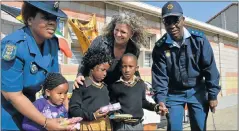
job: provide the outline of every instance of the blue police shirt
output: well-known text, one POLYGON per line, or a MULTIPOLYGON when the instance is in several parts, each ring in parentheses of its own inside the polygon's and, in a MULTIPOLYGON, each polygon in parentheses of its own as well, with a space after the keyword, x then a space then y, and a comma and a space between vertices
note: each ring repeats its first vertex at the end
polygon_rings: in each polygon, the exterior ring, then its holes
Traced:
POLYGON ((155 95, 154 97, 156 102, 165 102, 168 93, 176 91, 191 90, 189 95, 193 95, 197 90, 201 89, 199 85, 205 84, 206 88, 208 92, 208 99, 213 100, 217 99, 217 95, 221 88, 219 85, 219 75, 214 58, 213 51, 209 42, 203 33, 195 30, 188 30, 184 27, 184 40, 180 46, 169 37, 166 33, 161 39, 157 41, 152 54, 153 61, 152 70, 152 86, 155 90, 155 95))
MULTIPOLYGON (((58 44, 58 40, 55 36, 51 39, 45 40, 43 47, 43 52, 42 55, 35 41, 29 28, 28 27, 24 27, 20 29, 4 38, 1 43, 1 64, 2 62, 1 71, 1 90, 7 92, 15 92, 22 91, 25 96, 29 98, 32 102, 35 101, 35 94, 41 89, 40 85, 42 84, 45 79, 48 72, 59 72, 58 55, 59 46, 58 44)), ((19 112, 2 96, 1 107, 2 118, 1 127, 4 130, 19 130, 17 124, 21 125, 20 121, 23 119, 19 112), (16 123, 14 121, 17 119, 16 123)))

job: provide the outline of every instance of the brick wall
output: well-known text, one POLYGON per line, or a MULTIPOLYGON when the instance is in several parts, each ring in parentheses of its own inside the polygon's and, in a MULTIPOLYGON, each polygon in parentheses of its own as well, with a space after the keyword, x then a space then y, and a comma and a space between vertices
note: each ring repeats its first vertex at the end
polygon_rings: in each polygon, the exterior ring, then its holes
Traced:
MULTIPOLYGON (((210 42, 212 46, 214 53, 217 66, 221 74, 221 79, 220 83, 222 86, 222 92, 218 95, 222 96, 226 96, 234 94, 237 94, 238 76, 238 47, 234 46, 230 46, 231 42, 223 41, 221 41, 221 43, 214 42, 213 40, 210 42)), ((81 8, 78 10, 74 11, 68 10, 70 9, 65 9, 65 12, 71 17, 87 20, 91 17, 91 12, 87 12, 86 8, 96 6, 96 4, 94 5, 90 5, 87 3, 88 5, 84 7, 81 4, 81 8), (84 11, 82 10, 81 9, 84 9, 84 11)), ((61 71, 67 79, 67 80, 72 81, 75 79, 77 71, 78 65, 65 64, 61 64, 61 71)), ((15 30, 20 26, 19 24, 13 25, 12 23, 5 21, 3 21, 1 26, 4 27, 1 31, 4 35, 6 35, 11 32, 15 30)), ((142 78, 146 81, 151 82, 151 68, 140 68, 139 70, 142 78)), ((101 28, 105 22, 107 18, 106 16, 106 18, 101 14, 104 14, 104 9, 103 12, 101 6, 98 7, 95 7, 94 10, 99 10, 97 17, 98 24, 100 24, 99 28, 101 28)), ((2 4, 6 4, 11 6, 20 7, 21 7, 22 2, 2 2, 2 4)), ((155 28, 151 26, 149 29, 150 32, 154 32, 158 34, 161 32, 155 28)), ((107 12, 110 17, 110 11, 115 10, 110 8, 109 8, 107 12)), ((235 41, 232 43, 236 43, 235 41)))

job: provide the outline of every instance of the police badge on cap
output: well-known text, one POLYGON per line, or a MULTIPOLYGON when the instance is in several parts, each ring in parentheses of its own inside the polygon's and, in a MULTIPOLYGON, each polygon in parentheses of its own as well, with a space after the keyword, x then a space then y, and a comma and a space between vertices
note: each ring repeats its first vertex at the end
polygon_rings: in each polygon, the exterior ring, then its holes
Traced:
POLYGON ((59 8, 59 2, 58 1, 54 3, 54 8, 57 12, 59 8))
POLYGON ((163 6, 162 11, 162 17, 164 18, 170 16, 181 16, 183 15, 183 11, 179 3, 175 1, 170 1, 168 2, 163 6))

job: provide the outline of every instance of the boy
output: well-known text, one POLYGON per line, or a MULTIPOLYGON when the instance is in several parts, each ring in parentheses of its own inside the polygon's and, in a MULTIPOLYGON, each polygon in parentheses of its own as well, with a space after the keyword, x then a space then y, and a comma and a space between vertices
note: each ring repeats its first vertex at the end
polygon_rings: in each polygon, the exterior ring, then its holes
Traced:
POLYGON ((142 119, 143 115, 143 111, 142 107, 148 110, 157 112, 157 113, 161 110, 158 105, 151 103, 148 102, 145 97, 145 88, 146 86, 143 80, 138 77, 134 75, 136 71, 138 71, 137 61, 137 57, 132 54, 128 53, 123 55, 122 60, 121 69, 122 75, 120 79, 114 83, 110 89, 111 89, 109 94, 110 94, 111 103, 114 103, 118 102, 121 104, 121 108, 119 111, 120 114, 129 114, 133 116, 132 119, 128 119, 124 120, 125 119, 115 120, 113 122, 113 129, 117 131, 120 130, 143 130, 142 119))

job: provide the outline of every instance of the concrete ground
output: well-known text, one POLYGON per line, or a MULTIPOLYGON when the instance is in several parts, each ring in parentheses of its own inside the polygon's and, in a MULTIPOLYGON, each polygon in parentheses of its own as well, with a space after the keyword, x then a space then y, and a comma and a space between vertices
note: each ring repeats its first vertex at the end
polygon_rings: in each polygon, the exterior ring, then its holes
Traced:
MULTIPOLYGON (((238 127, 238 96, 227 96, 218 99, 219 103, 215 115, 214 113, 214 118, 215 128, 217 129, 214 129, 213 121, 213 117, 211 112, 210 111, 208 115, 207 126, 207 130, 218 130, 216 131, 223 130, 227 131, 230 130, 239 130, 238 127)), ((167 128, 167 122, 165 117, 162 117, 161 119, 161 123, 158 124, 158 130, 163 131, 165 131, 167 128)), ((191 130, 190 125, 189 123, 183 123, 183 130, 191 130)))

